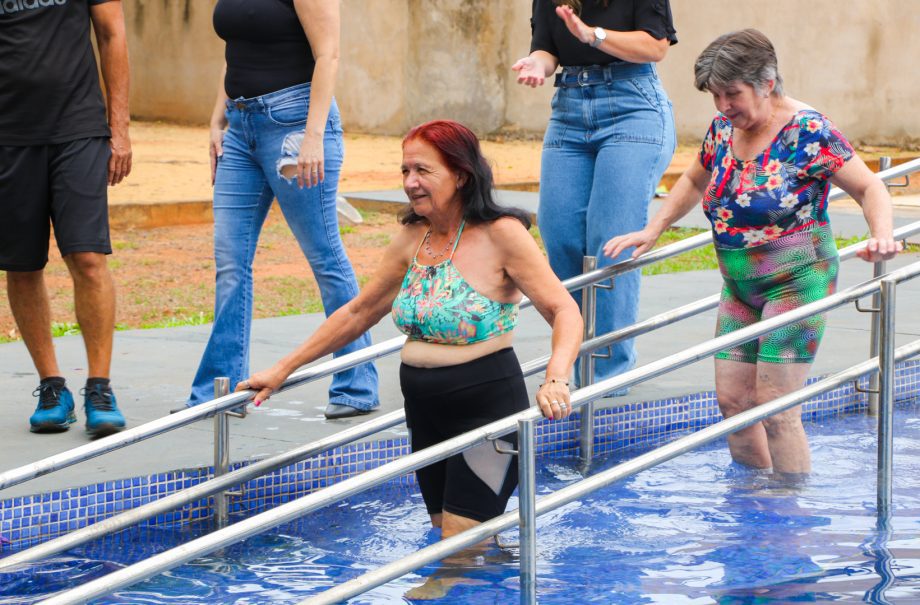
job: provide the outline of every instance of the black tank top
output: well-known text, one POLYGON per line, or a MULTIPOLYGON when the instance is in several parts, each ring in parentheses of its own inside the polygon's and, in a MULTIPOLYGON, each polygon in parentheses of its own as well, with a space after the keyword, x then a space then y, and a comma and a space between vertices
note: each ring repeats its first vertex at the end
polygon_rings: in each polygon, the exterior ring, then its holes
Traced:
POLYGON ((294 8, 293 0, 219 0, 215 7, 213 18, 214 30, 226 43, 225 57, 228 68, 224 84, 227 95, 232 99, 241 97, 250 98, 308 82, 312 79, 315 63, 310 45, 294 8))

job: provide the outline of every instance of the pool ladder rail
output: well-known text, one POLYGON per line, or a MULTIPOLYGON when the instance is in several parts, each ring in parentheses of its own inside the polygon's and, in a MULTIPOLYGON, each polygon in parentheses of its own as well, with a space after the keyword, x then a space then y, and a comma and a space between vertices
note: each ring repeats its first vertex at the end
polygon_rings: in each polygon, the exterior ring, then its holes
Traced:
MULTIPOLYGON (((520 431, 521 510, 511 512, 325 592, 303 603, 334 603, 353 596, 480 541, 516 524, 521 524, 522 603, 532 603, 535 593, 534 518, 586 494, 796 405, 817 394, 868 373, 879 372, 880 437, 878 502, 880 516, 890 515, 891 409, 893 397, 893 362, 920 354, 920 340, 894 350, 894 302, 897 283, 920 275, 920 262, 886 275, 876 266, 876 278, 804 307, 714 339, 573 393, 572 408, 585 406, 611 392, 648 380, 810 315, 838 307, 879 291, 878 302, 872 309, 882 329, 877 330, 879 356, 819 381, 801 390, 714 425, 535 501, 533 485, 533 424, 542 417, 534 407, 285 504, 51 598, 45 603, 78 603, 116 590, 238 541, 426 465, 516 430, 520 431)), ((194 487, 0 560, 0 569, 53 554, 209 495, 317 453, 361 438, 404 421, 404 413, 398 410, 332 436, 253 464, 194 487)), ((213 401, 62 454, 0 474, 0 490, 213 415, 220 416, 253 398, 253 391, 225 395, 213 401)), ((567 289, 578 289, 712 242, 708 232, 615 265, 591 271, 565 282, 567 289)), ((581 348, 585 356, 613 342, 639 335, 717 306, 717 295, 699 300, 612 333, 588 339, 581 348)), ((298 371, 285 382, 282 391, 400 350, 405 339, 401 337, 298 371)), ((885 181, 920 170, 920 159, 878 173, 885 181)), ((545 368, 547 355, 521 365, 528 376, 545 368)), ((905 238, 920 231, 920 221, 896 230, 896 238, 905 238)), ((840 250, 841 260, 853 257, 864 242, 840 250)), ((841 198, 844 194, 835 188, 829 199, 841 198)))

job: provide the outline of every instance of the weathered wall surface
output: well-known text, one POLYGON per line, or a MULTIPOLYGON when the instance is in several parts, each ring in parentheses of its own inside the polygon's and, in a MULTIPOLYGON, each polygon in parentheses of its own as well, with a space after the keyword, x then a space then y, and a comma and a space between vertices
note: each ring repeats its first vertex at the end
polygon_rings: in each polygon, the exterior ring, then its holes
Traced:
MULTIPOLYGON (((517 86, 509 66, 529 50, 531 0, 342 0, 342 53, 337 95, 347 130, 399 135, 417 122, 438 117, 456 118, 485 133, 507 126, 541 133, 548 117, 552 86, 534 90, 517 86)), ((827 113, 850 138, 870 143, 920 144, 920 121, 914 107, 920 99, 917 59, 920 55, 920 3, 879 0, 872 2, 814 0, 806 7, 798 0, 777 0, 765 11, 762 4, 752 2, 671 0, 680 42, 658 68, 674 104, 679 137, 698 140, 714 112, 710 98, 692 87, 692 65, 696 56, 715 36, 733 29, 756 26, 770 36, 777 48, 787 92, 827 113)), ((211 28, 211 13, 216 0, 124 0, 133 72, 132 113, 138 117, 205 123, 210 115, 224 47, 211 28)))

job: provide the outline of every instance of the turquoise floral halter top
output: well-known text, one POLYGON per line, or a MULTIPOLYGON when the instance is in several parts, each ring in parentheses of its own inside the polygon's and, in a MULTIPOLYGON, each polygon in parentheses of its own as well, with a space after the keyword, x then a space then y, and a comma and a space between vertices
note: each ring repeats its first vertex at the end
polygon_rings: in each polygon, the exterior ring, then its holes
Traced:
POLYGON ((452 258, 460 239, 465 221, 459 227, 454 246, 447 260, 434 265, 422 265, 418 263, 418 249, 406 274, 399 293, 393 303, 392 314, 395 325, 412 340, 441 344, 462 345, 488 340, 510 331, 515 327, 520 303, 503 303, 495 301, 477 292, 464 278, 452 262, 452 258))

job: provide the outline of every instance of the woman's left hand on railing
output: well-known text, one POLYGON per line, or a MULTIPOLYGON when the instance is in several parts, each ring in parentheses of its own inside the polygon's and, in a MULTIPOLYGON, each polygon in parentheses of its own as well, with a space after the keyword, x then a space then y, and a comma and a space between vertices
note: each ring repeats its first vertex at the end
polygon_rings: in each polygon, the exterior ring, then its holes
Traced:
POLYGON ((255 406, 258 406, 272 395, 274 391, 278 390, 288 375, 285 371, 277 366, 256 373, 236 385, 235 391, 244 391, 251 390, 257 392, 253 399, 255 406))
POLYGON ((903 243, 891 237, 885 238, 871 238, 867 240, 867 246, 855 252, 857 256, 867 262, 873 263, 893 259, 903 248, 903 243))
POLYGON ((645 253, 653 247, 659 238, 660 234, 647 227, 643 230, 629 233, 611 238, 604 246, 603 251, 605 255, 611 258, 616 258, 625 250, 631 247, 636 247, 631 256, 634 259, 645 253))

